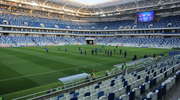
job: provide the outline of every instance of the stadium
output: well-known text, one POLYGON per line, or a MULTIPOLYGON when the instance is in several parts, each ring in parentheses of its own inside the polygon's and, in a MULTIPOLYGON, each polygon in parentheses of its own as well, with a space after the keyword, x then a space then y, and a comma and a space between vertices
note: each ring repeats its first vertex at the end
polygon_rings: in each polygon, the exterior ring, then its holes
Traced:
POLYGON ((180 100, 180 13, 180 0, 0 0, 0 100, 180 100))

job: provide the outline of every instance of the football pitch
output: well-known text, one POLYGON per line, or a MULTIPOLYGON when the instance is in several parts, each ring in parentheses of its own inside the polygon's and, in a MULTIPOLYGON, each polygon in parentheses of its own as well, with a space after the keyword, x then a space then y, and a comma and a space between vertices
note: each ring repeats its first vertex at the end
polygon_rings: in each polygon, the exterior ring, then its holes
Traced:
MULTIPOLYGON (((56 86, 61 83, 58 82, 58 78, 75 74, 84 73, 84 72, 88 73, 97 72, 113 69, 113 65, 131 61, 135 54, 137 57, 139 59, 144 57, 144 55, 151 56, 154 54, 158 55, 159 54, 163 54, 167 55, 170 49, 165 49, 143 48, 122 47, 102 46, 88 46, 86 45, 82 46, 78 46, 70 45, 68 46, 62 46, 40 47, 31 47, 9 48, 0 48, 0 95, 4 96, 13 92, 24 90, 41 86, 45 86, 51 84, 57 84, 52 86, 56 86), (111 57, 105 54, 105 50, 109 50, 113 52, 111 57), (92 55, 92 49, 97 49, 99 50, 98 54, 92 55), (128 57, 124 58, 124 54, 125 50, 127 52, 127 56, 128 57), (47 52, 45 48, 48 48, 48 52, 47 52), (83 52, 86 51, 86 54, 83 52)), ((43 89, 48 89, 47 87, 43 89)))

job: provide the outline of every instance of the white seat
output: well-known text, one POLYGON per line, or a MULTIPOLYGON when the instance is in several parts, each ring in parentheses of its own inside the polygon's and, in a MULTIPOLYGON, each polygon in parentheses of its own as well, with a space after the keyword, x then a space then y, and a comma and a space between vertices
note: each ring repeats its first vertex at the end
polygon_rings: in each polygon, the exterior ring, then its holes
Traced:
POLYGON ((123 95, 118 98, 124 100, 129 100, 129 96, 127 95, 123 95))

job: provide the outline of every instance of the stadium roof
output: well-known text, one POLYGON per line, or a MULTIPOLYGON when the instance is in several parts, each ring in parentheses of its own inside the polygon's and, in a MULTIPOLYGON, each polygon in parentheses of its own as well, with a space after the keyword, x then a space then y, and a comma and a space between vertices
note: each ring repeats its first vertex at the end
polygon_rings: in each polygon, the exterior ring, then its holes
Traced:
POLYGON ((84 5, 91 5, 89 6, 93 5, 105 3, 115 1, 113 0, 51 0, 51 1, 59 3, 57 2, 60 2, 73 3, 71 4, 75 3, 78 3, 84 5))
POLYGON ((119 4, 131 2, 135 2, 137 0, 45 0, 43 1, 49 2, 53 2, 59 4, 66 4, 67 5, 78 6, 76 7, 80 6, 84 8, 88 7, 86 8, 103 7, 110 6, 119 4))
MULTIPOLYGON (((72 16, 89 17, 99 17, 114 16, 122 14, 123 10, 132 9, 134 9, 138 7, 142 7, 140 5, 141 3, 143 7, 145 6, 147 6, 142 3, 145 3, 149 1, 151 3, 147 3, 148 6, 150 4, 159 4, 156 2, 160 0, 154 0, 4 0, 2 1, 7 1, 18 3, 19 6, 22 7, 22 6, 26 8, 27 7, 32 8, 30 7, 36 8, 36 9, 45 11, 46 10, 54 13, 58 13, 72 16), (153 2, 151 1, 156 1, 155 3, 153 2), (21 5, 21 4, 25 4, 25 5, 21 5), (31 5, 29 6, 25 6, 27 5, 31 5)), ((11 4, 13 4, 16 6, 14 3, 11 4)))
POLYGON ((73 7, 86 8, 98 8, 103 7, 114 6, 120 4, 139 1, 141 0, 5 0, 7 1, 20 2, 27 3, 33 5, 39 5, 50 4, 54 3, 53 4, 65 5, 66 6, 68 5, 73 7))

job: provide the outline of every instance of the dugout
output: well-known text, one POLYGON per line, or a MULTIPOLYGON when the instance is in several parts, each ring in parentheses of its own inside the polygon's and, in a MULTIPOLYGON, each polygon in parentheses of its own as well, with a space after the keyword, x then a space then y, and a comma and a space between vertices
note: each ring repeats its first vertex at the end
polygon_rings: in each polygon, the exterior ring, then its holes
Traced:
POLYGON ((81 80, 86 79, 90 77, 90 75, 86 73, 80 73, 82 74, 78 74, 70 76, 59 78, 58 80, 65 84, 67 84, 75 82, 81 80))
POLYGON ((96 40, 93 38, 86 38, 86 44, 90 45, 94 45, 96 43, 94 41, 96 40))

